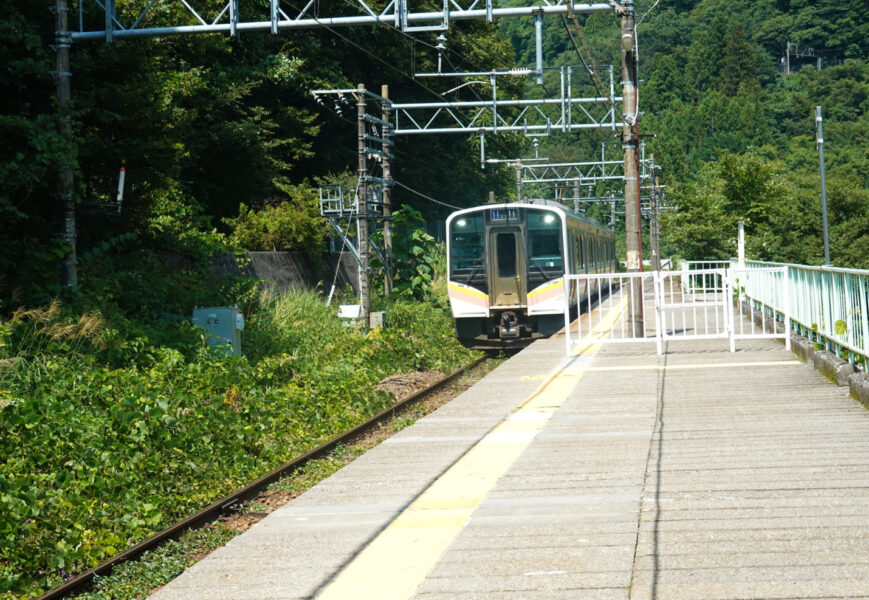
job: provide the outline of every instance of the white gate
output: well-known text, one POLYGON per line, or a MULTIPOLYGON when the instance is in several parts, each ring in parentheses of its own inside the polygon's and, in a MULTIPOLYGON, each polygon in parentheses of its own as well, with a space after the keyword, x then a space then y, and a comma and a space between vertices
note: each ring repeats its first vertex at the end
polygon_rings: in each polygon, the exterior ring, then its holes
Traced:
POLYGON ((727 339, 731 334, 729 302, 729 293, 726 278, 726 271, 722 269, 694 269, 674 272, 660 271, 655 273, 656 285, 656 306, 659 316, 659 334, 663 341, 699 339, 727 339))
POLYGON ((571 355, 576 344, 654 342, 660 356, 664 341, 727 339, 734 352, 736 339, 761 339, 782 338, 790 349, 790 313, 787 266, 747 269, 733 268, 689 269, 635 273, 584 274, 565 276, 565 340, 567 356, 571 355), (577 299, 578 312, 576 321, 571 324, 569 299, 577 299), (767 292, 764 296, 754 291, 763 288, 767 292), (759 297, 772 298, 768 301, 751 300, 759 297), (776 313, 783 314, 783 321, 776 320, 776 313), (649 315, 654 315, 654 323, 648 322, 649 315))

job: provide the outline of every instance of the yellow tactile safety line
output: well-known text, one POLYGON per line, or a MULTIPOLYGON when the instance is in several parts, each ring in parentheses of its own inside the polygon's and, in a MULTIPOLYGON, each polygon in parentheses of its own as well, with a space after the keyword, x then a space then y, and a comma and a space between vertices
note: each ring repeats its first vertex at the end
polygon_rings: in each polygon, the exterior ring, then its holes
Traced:
MULTIPOLYGON (((473 513, 498 481, 522 454, 579 382, 582 371, 564 373, 564 367, 558 367, 510 417, 498 425, 438 479, 363 550, 316 598, 323 600, 403 600, 411 597, 440 557, 465 526, 473 513)), ((586 355, 596 354, 600 348, 600 344, 591 344, 582 351, 586 355)), ((612 313, 625 309, 623 304, 608 313, 604 321, 613 323, 612 313)))
MULTIPOLYGON (((710 363, 687 365, 627 365, 617 366, 583 367, 581 372, 600 372, 617 371, 621 372, 643 370, 663 370, 667 371, 724 368, 778 366, 789 366, 803 364, 801 360, 792 360, 748 362, 726 363, 710 363)), ((526 375, 520 378, 525 381, 543 380, 552 376, 548 375, 526 375)), ((556 377, 567 377, 574 376, 571 372, 563 372, 556 377)))
MULTIPOLYGON (((587 353, 594 354, 600 350, 601 343, 594 343, 594 339, 598 339, 606 332, 610 330, 615 322, 621 318, 628 305, 628 295, 623 294, 618 304, 612 307, 602 319, 591 330, 582 340, 574 344, 575 347, 571 350, 572 355, 583 355, 587 353)), ((592 322, 591 312, 587 317, 590 325, 592 322)), ((581 314, 576 318, 581 319, 581 314)))

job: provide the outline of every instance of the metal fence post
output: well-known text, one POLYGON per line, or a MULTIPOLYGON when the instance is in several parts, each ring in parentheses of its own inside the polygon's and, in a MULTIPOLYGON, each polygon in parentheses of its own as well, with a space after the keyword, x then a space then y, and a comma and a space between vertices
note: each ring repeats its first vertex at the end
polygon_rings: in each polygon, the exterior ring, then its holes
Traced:
POLYGON ((791 337, 790 314, 791 314, 789 269, 786 265, 784 268, 783 277, 784 310, 785 330, 785 345, 787 350, 791 350, 791 337))
POLYGON ((733 276, 733 269, 724 272, 724 304, 727 308, 724 312, 724 318, 728 320, 724 325, 730 334, 730 352, 736 352, 736 315, 733 309, 733 282, 735 278, 733 276))

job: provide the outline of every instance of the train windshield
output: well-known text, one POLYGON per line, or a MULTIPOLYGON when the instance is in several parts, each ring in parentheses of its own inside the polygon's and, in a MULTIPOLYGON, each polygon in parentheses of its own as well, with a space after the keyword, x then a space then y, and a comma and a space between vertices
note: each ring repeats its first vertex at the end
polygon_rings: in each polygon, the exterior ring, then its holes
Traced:
POLYGON ((484 269, 484 232, 483 213, 462 215, 452 221, 450 228, 450 262, 452 275, 463 275, 473 276, 477 272, 482 273, 484 269))
POLYGON ((561 222, 561 217, 552 211, 529 210, 527 218, 528 258, 529 266, 536 270, 544 270, 548 274, 557 272, 559 274, 563 273, 563 262, 561 222))

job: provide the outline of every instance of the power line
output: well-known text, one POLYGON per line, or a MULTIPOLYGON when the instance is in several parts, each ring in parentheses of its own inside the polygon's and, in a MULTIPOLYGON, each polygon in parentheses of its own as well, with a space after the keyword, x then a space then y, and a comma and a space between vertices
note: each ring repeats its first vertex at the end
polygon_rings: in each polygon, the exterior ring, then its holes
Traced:
MULTIPOLYGON (((503 60, 495 53, 483 47, 474 40, 473 37, 462 31, 460 28, 456 27, 455 31, 456 31, 462 35, 464 39, 481 51, 489 54, 503 67, 507 69, 512 69, 518 66, 516 63, 510 65, 507 61, 503 60)), ((545 84, 540 85, 548 97, 553 97, 553 95, 545 84)))
POLYGON ((635 29, 637 29, 641 23, 642 23, 649 14, 658 4, 660 0, 655 0, 655 1, 652 5, 646 12, 639 20, 635 25, 635 29))
POLYGON ((398 186, 403 188, 423 198, 433 202, 440 205, 457 210, 461 209, 460 207, 443 202, 415 190, 398 181, 393 179, 393 183, 398 186))
MULTIPOLYGON (((372 58, 386 66, 390 69, 398 73, 403 77, 407 78, 434 96, 446 102, 450 102, 449 100, 420 82, 392 64, 376 55, 352 40, 336 31, 335 29, 326 25, 316 17, 311 18, 324 28, 343 40, 372 58)), ((287 5, 298 11, 300 9, 287 1, 287 5)))

